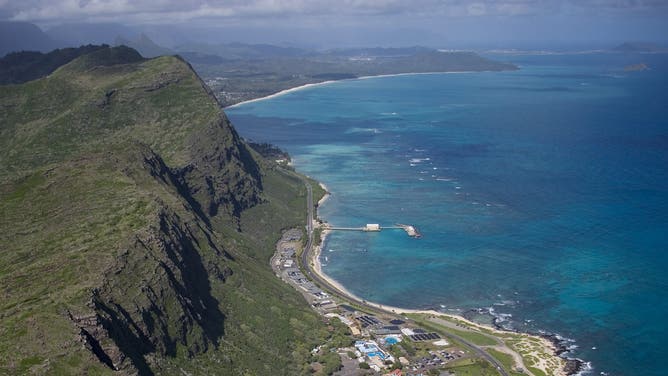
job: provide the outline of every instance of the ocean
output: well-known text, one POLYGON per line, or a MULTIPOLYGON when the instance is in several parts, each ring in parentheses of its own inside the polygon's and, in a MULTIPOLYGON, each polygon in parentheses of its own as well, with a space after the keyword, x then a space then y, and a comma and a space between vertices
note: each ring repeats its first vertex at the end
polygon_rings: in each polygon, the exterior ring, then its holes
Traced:
POLYGON ((379 233, 333 232, 326 240, 321 257, 323 271, 363 299, 405 308, 434 308, 517 330, 560 335, 572 349, 569 355, 591 363, 591 374, 628 375, 664 375, 668 333, 668 131, 668 55, 581 54, 577 55, 491 56, 518 64, 519 71, 407 75, 340 81, 230 108, 226 112, 241 135, 249 139, 274 143, 292 154, 296 169, 324 183, 333 195, 319 210, 320 217, 335 226, 359 227, 369 223, 415 225, 423 235, 421 239, 409 238, 402 230, 385 230, 379 233), (649 71, 624 71, 624 66, 646 62, 649 71))

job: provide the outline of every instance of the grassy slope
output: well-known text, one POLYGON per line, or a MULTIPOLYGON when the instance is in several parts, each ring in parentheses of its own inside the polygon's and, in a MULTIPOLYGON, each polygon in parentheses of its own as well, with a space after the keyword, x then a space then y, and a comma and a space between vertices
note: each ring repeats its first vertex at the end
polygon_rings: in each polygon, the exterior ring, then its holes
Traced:
POLYGON ((102 275, 98 272, 109 268, 124 236, 145 224, 145 212, 149 209, 134 185, 116 174, 101 161, 87 163, 70 163, 46 172, 37 172, 16 186, 10 195, 3 195, 0 204, 2 215, 0 242, 4 245, 0 259, 0 272, 2 324, 0 328, 0 372, 23 373, 31 366, 37 367, 32 371, 40 369, 67 372, 72 364, 75 370, 83 362, 88 371, 101 371, 104 367, 85 351, 77 340, 77 329, 66 319, 65 309, 84 305, 91 289, 101 283, 102 275))
POLYGON ((7 174, 21 174, 33 167, 61 161, 81 150, 104 150, 110 142, 121 143, 136 140, 147 143, 169 163, 177 165, 185 163, 188 159, 184 141, 195 128, 215 121, 220 114, 216 102, 209 100, 202 100, 203 92, 199 81, 187 65, 172 57, 164 57, 143 63, 90 68, 84 71, 78 68, 79 59, 59 69, 51 76, 22 85, 5 85, 0 93, 2 132, 0 147, 3 151, 0 157, 0 178, 7 174))
POLYGON ((187 372, 239 374, 300 373, 310 350, 327 335, 323 325, 298 294, 273 276, 267 263, 280 229, 297 226, 303 221, 303 187, 266 168, 260 168, 262 190, 260 201, 240 200, 231 193, 219 200, 225 208, 229 201, 245 203, 239 219, 230 215, 234 210, 207 211, 213 201, 203 187, 218 182, 221 189, 244 188, 240 195, 253 196, 256 179, 246 176, 247 157, 233 130, 227 129, 225 117, 189 66, 173 56, 115 66, 96 66, 95 55, 65 65, 49 77, 21 85, 5 86, 0 91, 0 318, 0 374, 104 374, 114 372, 92 350, 82 331, 88 333, 122 373, 187 372), (204 169, 221 164, 220 173, 204 169), (203 141, 199 148, 201 135, 216 135, 203 141))

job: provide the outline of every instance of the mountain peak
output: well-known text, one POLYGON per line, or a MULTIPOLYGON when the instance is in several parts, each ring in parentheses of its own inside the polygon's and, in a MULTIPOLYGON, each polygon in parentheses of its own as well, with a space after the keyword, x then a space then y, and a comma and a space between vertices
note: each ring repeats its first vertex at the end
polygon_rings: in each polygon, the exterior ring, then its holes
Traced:
POLYGON ((72 68, 83 70, 89 69, 98 66, 110 66, 114 65, 135 63, 145 60, 135 49, 123 45, 114 47, 103 45, 101 48, 93 52, 82 56, 76 59, 69 64, 68 65, 72 68))
POLYGON ((167 48, 159 45, 154 42, 147 34, 141 33, 137 39, 133 40, 125 38, 121 36, 117 37, 114 43, 116 45, 124 45, 132 48, 136 50, 143 56, 148 58, 167 55, 172 55, 175 53, 167 48))
POLYGON ((58 47, 58 43, 51 38, 37 26, 28 22, 20 22, 0 21, 0 58, 9 52, 28 51, 37 51, 46 52, 58 47))

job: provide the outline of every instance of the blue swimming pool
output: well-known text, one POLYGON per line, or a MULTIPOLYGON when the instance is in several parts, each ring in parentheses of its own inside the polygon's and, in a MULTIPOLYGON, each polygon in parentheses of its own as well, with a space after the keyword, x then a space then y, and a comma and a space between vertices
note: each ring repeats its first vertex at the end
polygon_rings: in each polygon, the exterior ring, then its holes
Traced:
POLYGON ((384 339, 385 343, 385 344, 389 345, 393 345, 399 342, 397 338, 393 337, 388 337, 384 339))
POLYGON ((370 352, 366 354, 367 356, 371 358, 372 357, 377 356, 381 359, 383 360, 385 359, 385 355, 382 352, 378 351, 379 352, 370 352))

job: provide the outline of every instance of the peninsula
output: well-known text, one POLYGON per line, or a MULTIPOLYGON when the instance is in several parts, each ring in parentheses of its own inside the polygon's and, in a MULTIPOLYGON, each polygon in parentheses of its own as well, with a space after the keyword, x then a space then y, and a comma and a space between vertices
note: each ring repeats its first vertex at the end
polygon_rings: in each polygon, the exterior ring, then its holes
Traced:
MULTIPOLYGON (((472 52, 454 51, 444 51, 423 47, 397 48, 364 48, 323 51, 286 49, 284 54, 276 55, 275 48, 267 52, 265 47, 249 45, 245 48, 254 52, 251 56, 241 55, 234 59, 220 61, 215 59, 205 60, 193 59, 191 63, 196 71, 201 75, 221 103, 225 107, 249 100, 265 97, 287 90, 306 85, 338 80, 351 79, 372 76, 412 73, 430 73, 515 70, 519 68, 512 64, 491 60, 472 52)), ((199 52, 215 53, 218 49, 212 47, 208 48, 200 46, 199 52)), ((193 55, 185 54, 186 58, 193 55)))

